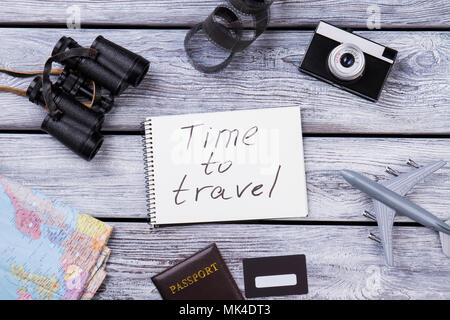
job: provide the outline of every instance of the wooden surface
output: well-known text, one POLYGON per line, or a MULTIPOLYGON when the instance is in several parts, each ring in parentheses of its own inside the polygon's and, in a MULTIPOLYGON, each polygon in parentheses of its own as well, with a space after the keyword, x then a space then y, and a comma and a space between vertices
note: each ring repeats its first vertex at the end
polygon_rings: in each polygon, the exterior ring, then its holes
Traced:
MULTIPOLYGON (((138 89, 131 88, 116 100, 116 107, 108 117, 104 129, 110 131, 134 131, 139 129, 142 119, 150 115, 192 113, 267 107, 301 106, 304 133, 322 133, 445 134, 450 134, 450 88, 448 78, 450 71, 450 32, 434 32, 366 31, 357 33, 376 41, 388 44, 399 51, 399 59, 395 65, 378 104, 359 98, 299 72, 298 68, 312 35, 312 31, 279 31, 267 32, 243 54, 239 54, 225 71, 212 75, 201 75, 189 65, 183 47, 186 30, 92 30, 70 31, 58 29, 19 29, 3 29, 1 36, 7 39, 0 48, 0 65, 23 70, 39 70, 59 38, 63 35, 71 35, 81 44, 89 46, 98 33, 141 54, 151 61, 150 73, 138 89), (30 48, 24 53, 23 47, 30 48)), ((11 94, 2 94, 2 100, 8 107, 3 109, 0 119, 0 128, 12 130, 38 130, 42 121, 43 110, 11 94)), ((1 83, 27 89, 30 79, 16 79, 0 74, 1 83)))
MULTIPOLYGON (((182 0, 136 0, 132 1, 116 0, 80 0, 76 1, 60 0, 47 0, 44 5, 42 0, 2 0, 2 10, 0 14, 0 22, 4 24, 60 24, 65 24, 68 15, 67 8, 75 5, 79 7, 81 11, 82 23, 88 25, 108 25, 121 26, 126 25, 164 27, 175 26, 179 27, 190 26, 199 22, 207 16, 216 6, 226 2, 219 0, 202 0, 198 1, 182 0)), ((272 7, 271 26, 291 28, 296 27, 315 27, 318 20, 325 20, 334 23, 353 27, 366 28, 367 11, 369 6, 376 4, 381 8, 383 23, 384 28, 441 28, 450 24, 450 3, 446 0, 421 1, 417 0, 380 0, 375 2, 370 0, 361 0, 357 1, 345 0, 276 0, 272 7)))
MULTIPOLYGON (((283 298, 308 299, 450 299, 449 260, 442 254, 437 233, 414 224, 404 217, 397 217, 399 224, 394 229, 394 258, 398 267, 390 269, 384 265, 381 246, 366 238, 369 232, 377 232, 377 226, 361 216, 364 209, 371 209, 370 199, 346 184, 337 172, 344 168, 359 171, 379 181, 389 177, 383 171, 387 164, 400 171, 409 170, 405 163, 409 157, 423 164, 438 159, 450 160, 450 1, 377 1, 381 11, 381 30, 367 31, 367 9, 374 1, 325 0, 317 1, 288 0, 275 2, 272 11, 271 28, 245 52, 237 56, 225 71, 214 75, 201 75, 189 65, 183 50, 183 40, 189 26, 201 21, 222 1, 163 0, 141 1, 71 1, 3 0, 0 15, 0 66, 24 70, 41 69, 57 40, 63 35, 70 35, 86 47, 99 34, 145 56, 152 62, 149 74, 138 89, 131 88, 117 100, 115 110, 107 116, 104 128, 106 133, 105 144, 92 163, 81 160, 49 136, 38 131, 45 112, 23 98, 4 93, 0 93, 0 172, 44 193, 112 224, 115 230, 109 244, 113 251, 107 269, 109 274, 96 299, 161 299, 151 281, 152 276, 215 241, 243 291, 242 258, 283 254, 307 254, 309 295, 283 298), (306 219, 286 221, 266 221, 166 227, 150 230, 146 222, 145 197, 140 124, 146 116, 272 107, 301 106, 302 115, 308 195, 310 214, 306 219), (378 103, 371 103, 302 74, 297 70, 315 26, 320 19, 345 27, 358 28, 357 34, 398 49, 399 56, 378 103), (82 25, 91 29, 65 30, 68 6, 80 6, 82 25)), ((450 219, 450 164, 416 186, 407 197, 443 219, 450 219)), ((26 88, 30 80, 17 79, 0 74, 0 84, 26 88)))
MULTIPOLYGON (((280 254, 297 254, 301 253, 306 254, 309 291, 309 295, 288 297, 294 299, 450 299, 450 293, 448 281, 449 268, 448 259, 443 258, 441 249, 438 243, 438 235, 428 229, 409 227, 395 228, 393 235, 397 267, 393 268, 386 267, 382 261, 382 248, 367 238, 367 228, 358 226, 296 226, 232 224, 173 227, 151 231, 145 224, 127 223, 116 224, 115 237, 108 243, 113 251, 108 267, 109 276, 101 288, 97 298, 114 299, 119 297, 126 299, 161 299, 152 283, 151 276, 166 269, 181 259, 187 257, 215 241, 242 292, 243 290, 242 258, 262 257, 280 254)), ((271 297, 271 299, 281 299, 286 297, 271 297)))
MULTIPOLYGON (((80 161, 76 155, 62 146, 50 136, 38 134, 1 134, 0 139, 0 172, 7 176, 13 176, 25 184, 54 198, 61 199, 84 212, 100 218, 146 218, 146 209, 143 169, 141 135, 108 135, 102 148, 92 162, 80 161)), ((419 163, 428 163, 438 158, 450 159, 450 139, 389 138, 319 137, 306 137, 304 141, 309 209, 309 216, 299 221, 307 221, 368 222, 362 215, 364 210, 371 210, 371 203, 369 198, 345 183, 338 171, 349 167, 379 181, 390 177, 384 171, 384 167, 388 165, 401 172, 411 170, 405 163, 410 157, 419 163), (380 151, 385 155, 380 159, 380 151)), ((429 176, 424 182, 419 184, 409 193, 408 198, 434 213, 443 219, 450 219, 450 175, 450 165, 429 176)), ((398 216, 397 220, 412 222, 405 217, 398 216)))

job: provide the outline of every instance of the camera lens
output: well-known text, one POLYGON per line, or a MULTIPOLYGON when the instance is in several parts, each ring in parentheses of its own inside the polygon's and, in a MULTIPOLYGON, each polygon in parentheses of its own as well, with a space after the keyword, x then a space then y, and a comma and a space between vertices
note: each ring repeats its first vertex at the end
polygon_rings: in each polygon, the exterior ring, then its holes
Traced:
POLYGON ((332 74, 334 76, 338 79, 344 81, 351 81, 360 78, 363 74, 365 67, 365 60, 364 53, 356 45, 345 43, 338 46, 332 50, 328 58, 328 68, 332 74))
POLYGON ((342 55, 340 61, 341 65, 347 68, 351 67, 354 63, 355 61, 355 57, 350 53, 346 53, 342 55))

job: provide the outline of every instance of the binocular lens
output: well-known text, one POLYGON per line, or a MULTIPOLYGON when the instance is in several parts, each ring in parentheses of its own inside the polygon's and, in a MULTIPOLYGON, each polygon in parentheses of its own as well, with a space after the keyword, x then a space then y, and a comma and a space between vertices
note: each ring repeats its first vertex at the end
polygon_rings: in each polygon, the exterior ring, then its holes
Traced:
POLYGON ((150 62, 141 56, 134 53, 106 39, 102 36, 98 36, 90 47, 96 49, 99 53, 97 59, 100 64, 116 73, 121 78, 130 84, 135 87, 139 85, 147 73, 149 69, 150 62))
POLYGON ((63 115, 60 120, 54 121, 50 115, 47 115, 42 124, 41 129, 51 135, 81 157, 89 161, 95 157, 103 142, 104 138, 98 131, 92 130, 87 130, 87 128, 81 125, 74 119, 67 115, 63 115))

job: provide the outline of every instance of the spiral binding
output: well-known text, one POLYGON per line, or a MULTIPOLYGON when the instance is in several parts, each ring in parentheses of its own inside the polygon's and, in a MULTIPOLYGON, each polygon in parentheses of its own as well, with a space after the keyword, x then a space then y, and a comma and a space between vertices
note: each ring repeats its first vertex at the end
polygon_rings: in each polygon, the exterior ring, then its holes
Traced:
POLYGON ((153 136, 152 138, 152 123, 151 118, 148 118, 143 124, 144 129, 143 142, 144 167, 145 173, 146 198, 147 202, 147 214, 149 218, 149 224, 153 227, 157 227, 156 222, 156 209, 155 188, 154 165, 153 136))

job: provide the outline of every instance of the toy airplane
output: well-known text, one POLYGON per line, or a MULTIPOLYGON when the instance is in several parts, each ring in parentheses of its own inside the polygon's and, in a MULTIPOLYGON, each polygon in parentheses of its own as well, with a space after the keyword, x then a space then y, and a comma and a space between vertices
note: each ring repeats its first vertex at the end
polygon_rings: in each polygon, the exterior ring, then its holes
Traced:
POLYGON ((402 214, 425 226, 441 233, 440 236, 444 252, 448 256, 450 256, 450 226, 429 212, 404 197, 404 195, 427 176, 444 166, 447 162, 441 161, 435 162, 423 167, 419 167, 414 161, 409 160, 407 164, 414 167, 411 172, 400 174, 387 166, 386 171, 396 177, 390 180, 377 183, 353 171, 347 170, 342 170, 341 174, 348 183, 373 198, 373 202, 375 215, 365 211, 364 215, 367 217, 377 221, 379 227, 380 239, 371 233, 368 237, 383 244, 387 265, 393 266, 392 239, 392 230, 396 213, 402 214))

